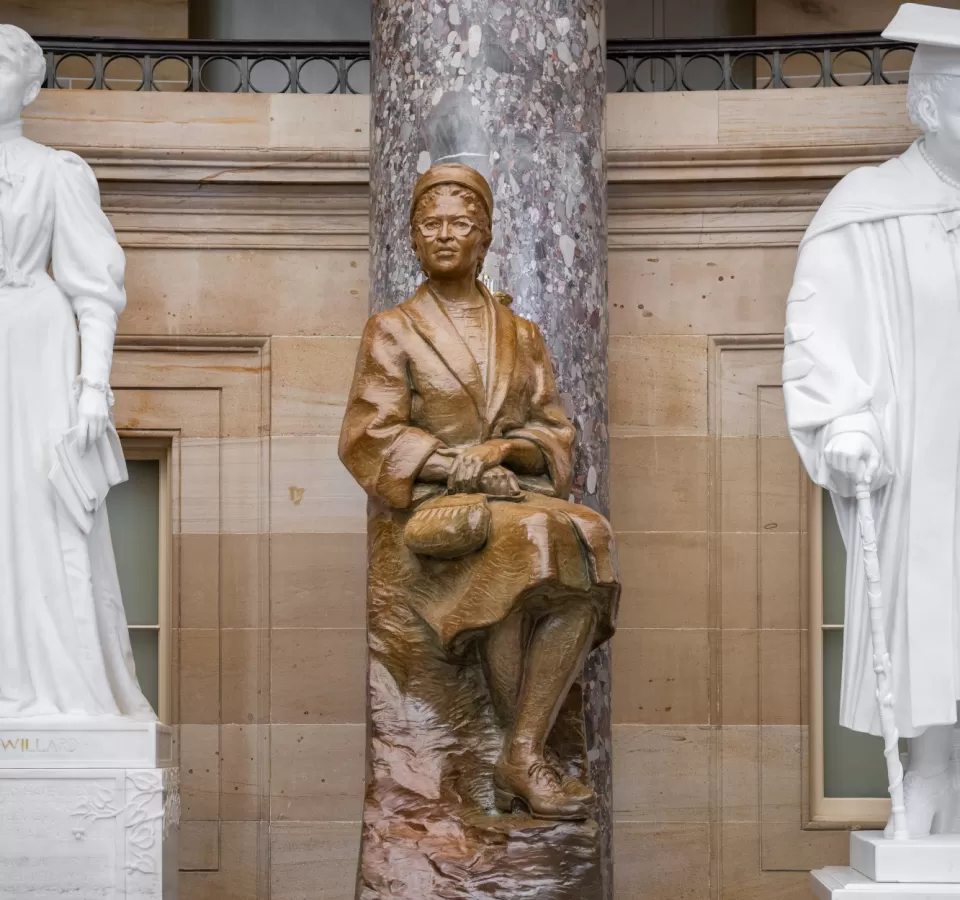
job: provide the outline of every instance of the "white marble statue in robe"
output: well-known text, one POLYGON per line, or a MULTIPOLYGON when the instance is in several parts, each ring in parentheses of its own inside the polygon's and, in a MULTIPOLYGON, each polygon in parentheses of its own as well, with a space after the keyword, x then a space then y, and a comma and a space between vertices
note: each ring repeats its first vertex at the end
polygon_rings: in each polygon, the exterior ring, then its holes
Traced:
POLYGON ((57 716, 126 716, 152 720, 155 715, 138 687, 105 509, 101 508, 88 535, 67 514, 49 479, 56 444, 68 429, 80 426, 80 449, 87 449, 103 437, 110 415, 109 379, 118 317, 125 305, 123 253, 100 206, 97 183, 89 167, 76 155, 45 147, 22 137, 22 109, 37 97, 47 68, 40 47, 20 28, 0 24, 0 719, 57 716))
POLYGON ((880 166, 855 169, 829 195, 802 240, 794 282, 787 301, 783 382, 788 425, 807 471, 816 483, 830 490, 848 554, 840 724, 860 732, 881 734, 860 535, 854 494, 857 480, 866 476, 873 488, 887 637, 892 661, 896 719, 900 734, 910 739, 905 795, 910 836, 956 830, 957 800, 949 769, 960 688, 960 118, 960 51, 920 46, 911 71, 907 100, 912 120, 924 133, 903 155, 880 166))

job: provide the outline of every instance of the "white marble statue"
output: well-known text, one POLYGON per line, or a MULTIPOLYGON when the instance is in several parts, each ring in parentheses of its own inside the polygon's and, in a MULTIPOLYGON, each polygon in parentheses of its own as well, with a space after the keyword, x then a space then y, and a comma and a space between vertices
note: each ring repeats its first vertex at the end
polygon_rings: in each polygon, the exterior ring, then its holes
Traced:
POLYGON ((123 716, 147 720, 156 718, 137 683, 105 510, 101 506, 85 528, 70 514, 50 478, 57 456, 55 448, 69 432, 80 457, 106 446, 112 397, 109 382, 117 319, 124 306, 124 255, 100 206, 97 182, 89 167, 76 155, 42 146, 23 137, 22 110, 38 96, 46 71, 40 47, 20 28, 0 24, 0 720, 52 716, 123 716))
POLYGON ((909 738, 909 761, 904 788, 910 837, 955 830, 957 796, 951 782, 950 758, 960 690, 960 218, 960 14, 906 3, 886 36, 921 41, 911 69, 907 100, 911 119, 924 134, 903 155, 880 166, 855 169, 829 194, 803 239, 787 307, 783 380, 789 430, 812 479, 831 491, 848 552, 840 723, 856 731, 881 734, 855 487, 858 481, 869 480, 876 519, 886 639, 891 655, 896 724, 901 736, 909 738))

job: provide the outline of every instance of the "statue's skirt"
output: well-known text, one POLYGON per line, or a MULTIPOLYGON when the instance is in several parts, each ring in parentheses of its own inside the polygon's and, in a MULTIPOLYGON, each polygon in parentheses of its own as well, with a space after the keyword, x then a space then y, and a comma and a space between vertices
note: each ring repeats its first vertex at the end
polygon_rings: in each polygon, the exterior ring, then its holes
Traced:
POLYGON ((491 523, 488 541, 481 550, 453 560, 431 559, 413 554, 403 543, 403 529, 410 512, 385 510, 374 516, 375 527, 371 531, 370 564, 370 592, 404 603, 429 625, 443 647, 456 650, 467 638, 493 626, 528 606, 537 613, 548 612, 551 603, 585 602, 595 607, 597 616, 596 644, 606 641, 613 633, 620 586, 613 533, 607 520, 586 506, 527 492, 522 503, 490 500, 491 523))

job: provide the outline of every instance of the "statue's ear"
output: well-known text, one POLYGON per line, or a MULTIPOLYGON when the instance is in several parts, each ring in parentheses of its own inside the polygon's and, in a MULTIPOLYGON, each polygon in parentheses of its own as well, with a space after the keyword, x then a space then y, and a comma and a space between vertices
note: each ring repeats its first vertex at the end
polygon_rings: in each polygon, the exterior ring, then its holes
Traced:
POLYGON ((931 93, 927 91, 921 99, 919 112, 925 126, 924 133, 935 133, 939 131, 941 127, 940 113, 938 103, 931 93))
POLYGON ((25 108, 34 102, 39 95, 41 88, 41 84, 34 82, 25 92, 23 102, 24 109, 25 108))

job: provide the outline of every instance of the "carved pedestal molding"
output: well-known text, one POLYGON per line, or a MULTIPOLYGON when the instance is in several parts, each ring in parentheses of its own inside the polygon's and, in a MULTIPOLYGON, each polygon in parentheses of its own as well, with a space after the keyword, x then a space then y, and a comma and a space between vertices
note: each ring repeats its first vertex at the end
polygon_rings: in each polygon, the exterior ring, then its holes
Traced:
POLYGON ((67 896, 116 900, 177 900, 178 838, 180 818, 179 770, 173 766, 172 729, 156 722, 89 717, 81 719, 0 720, 0 898, 23 900, 59 900, 67 896))
POLYGON ((21 900, 54 900, 68 896, 120 900, 177 900, 178 836, 180 817, 179 775, 176 768, 124 769, 0 769, 0 897, 21 900))
POLYGON ((77 768, 165 768, 174 765, 172 728, 152 721, 138 721, 119 718, 101 719, 88 717, 73 719, 42 720, 20 719, 0 719, 0 769, 77 768))

